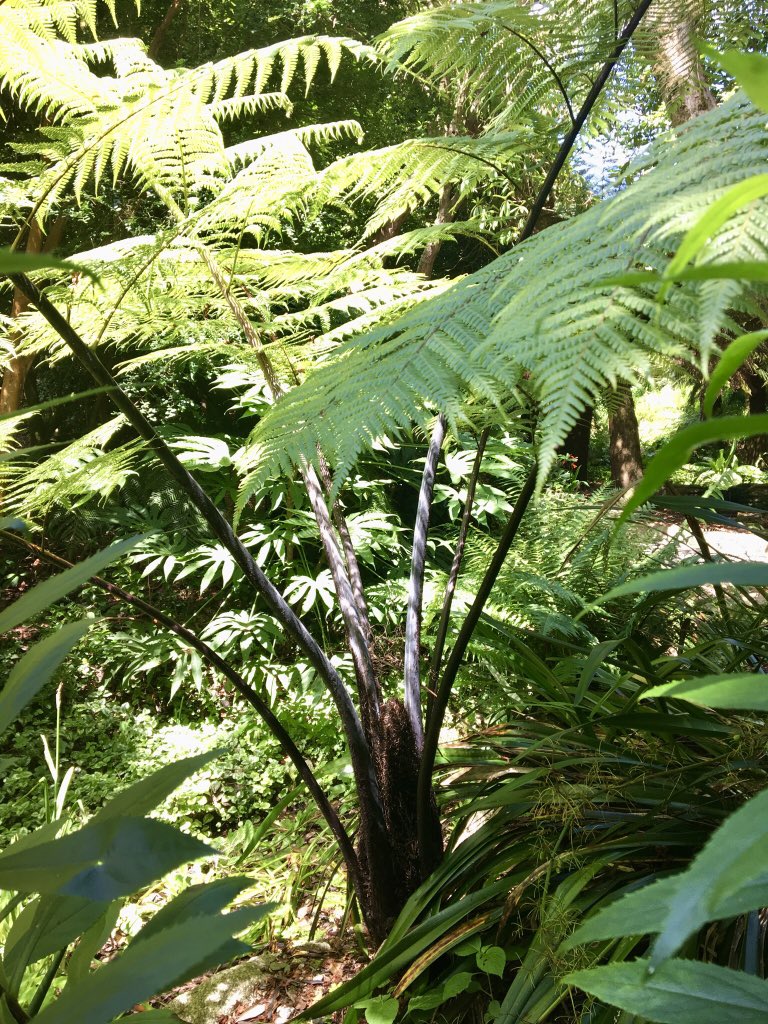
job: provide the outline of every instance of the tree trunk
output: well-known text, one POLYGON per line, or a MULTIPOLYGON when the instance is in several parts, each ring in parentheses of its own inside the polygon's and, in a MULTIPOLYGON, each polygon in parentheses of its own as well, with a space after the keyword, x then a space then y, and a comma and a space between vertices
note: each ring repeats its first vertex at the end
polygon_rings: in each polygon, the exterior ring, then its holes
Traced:
POLYGON ((594 412, 593 407, 589 406, 581 414, 579 418, 570 431, 562 445, 558 450, 560 454, 575 457, 574 474, 579 481, 586 481, 588 477, 588 472, 591 430, 594 412))
POLYGON ((631 386, 626 382, 620 382, 610 399, 608 412, 610 443, 610 458, 612 479, 615 486, 622 488, 633 486, 643 476, 643 463, 638 426, 631 386))
POLYGON ((701 114, 715 108, 716 101, 706 81, 701 60, 694 41, 697 33, 696 13, 691 5, 689 17, 682 21, 672 21, 662 12, 655 19, 658 49, 655 70, 655 75, 669 117, 673 125, 678 126, 701 114))
MULTIPOLYGON (((753 370, 741 370, 749 389, 748 400, 748 410, 750 415, 764 415, 768 410, 768 387, 764 378, 761 374, 753 370)), ((740 455, 743 460, 751 464, 756 464, 759 460, 768 458, 768 436, 762 434, 747 438, 742 442, 740 455)))
MULTIPOLYGON (((10 359, 3 373, 2 386, 0 386, 0 414, 12 414, 17 412, 23 407, 25 391, 28 385, 28 379, 33 369, 37 356, 16 355, 10 359)), ((30 225, 27 239, 26 252, 30 254, 49 253, 59 245, 62 237, 65 221, 64 217, 58 217, 54 221, 46 238, 39 224, 36 220, 30 225)), ((18 318, 28 307, 28 300, 18 289, 14 289, 10 314, 12 319, 18 318)), ((11 340, 18 341, 18 335, 11 340)))

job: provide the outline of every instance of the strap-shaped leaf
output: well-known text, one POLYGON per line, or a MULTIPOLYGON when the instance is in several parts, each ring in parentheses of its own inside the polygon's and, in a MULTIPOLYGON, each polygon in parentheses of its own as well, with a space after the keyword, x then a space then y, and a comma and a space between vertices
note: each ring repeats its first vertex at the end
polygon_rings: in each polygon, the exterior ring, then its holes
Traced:
POLYGON ((159 821, 137 818, 93 822, 73 833, 19 852, 14 847, 0 855, 0 888, 17 891, 70 895, 106 902, 131 893, 157 879, 181 864, 215 852, 207 845, 159 821))
POLYGON ((710 563, 682 566, 672 569, 664 570, 626 582, 610 590, 598 603, 603 604, 624 596, 640 593, 672 591, 717 584, 728 583, 738 586, 748 586, 763 587, 768 586, 768 564, 760 562, 735 562, 731 563, 710 563))
POLYGON ((14 666, 0 694, 0 736, 6 730, 24 708, 51 678, 65 657, 94 623, 95 620, 85 619, 66 624, 34 645, 14 666))
POLYGON ((639 507, 651 498, 689 458, 692 452, 701 445, 715 441, 732 440, 768 433, 768 415, 763 415, 721 417, 693 424, 677 432, 649 463, 644 475, 632 492, 619 520, 621 524, 639 507))
POLYGON ((83 274, 94 280, 98 280, 97 274, 90 268, 82 263, 66 261, 46 254, 33 254, 23 253, 2 249, 0 253, 0 275, 24 274, 43 269, 54 269, 83 274))
POLYGON ((711 708, 768 711, 768 675, 757 673, 727 675, 714 675, 684 680, 680 680, 654 687, 643 694, 642 699, 658 697, 681 699, 700 706, 711 708))
MULTIPOLYGON (((221 962, 219 951, 229 947, 233 937, 266 914, 267 907, 239 909, 227 915, 210 915, 167 928, 143 942, 132 942, 123 954, 91 974, 80 984, 67 987, 62 995, 35 1018, 37 1024, 108 1024, 119 1014, 138 1002, 188 979, 203 964, 210 967, 221 962)), ((237 942, 238 953, 246 953, 249 948, 245 943, 237 942)))
MULTIPOLYGON (((768 339, 768 330, 761 330, 742 335, 732 341, 726 348, 712 373, 707 387, 702 405, 703 411, 706 416, 712 416, 714 403, 721 390, 727 382, 764 340, 768 339)), ((765 270, 768 272, 768 263, 765 270)))

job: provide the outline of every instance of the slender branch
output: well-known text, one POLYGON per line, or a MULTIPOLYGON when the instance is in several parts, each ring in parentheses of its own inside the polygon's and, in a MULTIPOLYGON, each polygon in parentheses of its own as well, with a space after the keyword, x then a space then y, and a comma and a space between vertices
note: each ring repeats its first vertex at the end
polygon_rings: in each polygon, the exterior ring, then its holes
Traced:
POLYGON ((572 125, 575 123, 575 114, 568 93, 560 76, 542 50, 535 45, 532 40, 522 33, 503 22, 499 22, 500 27, 519 39, 529 47, 543 63, 554 79, 559 90, 564 99, 572 125))
POLYGON ((476 489, 479 478, 480 470, 490 430, 486 427, 479 437, 476 455, 468 483, 467 492, 460 527, 458 540, 446 587, 430 669, 427 702, 427 723, 430 717, 450 621, 450 615, 457 582, 461 567, 473 509, 476 489))
MULTIPOLYGON (((535 463, 528 474, 506 527, 481 583, 474 601, 468 612, 447 662, 435 698, 424 741, 424 748, 419 777, 419 810, 422 805, 421 800, 428 800, 431 787, 431 776, 441 728, 451 691, 466 650, 533 495, 535 491, 538 468, 535 463)), ((428 852, 429 833, 422 835, 422 820, 420 816, 419 842, 421 850, 428 852)), ((425 867, 432 862, 432 857, 427 856, 425 867)))
POLYGON ((66 947, 56 953, 48 967, 32 999, 29 1003, 29 1015, 32 1019, 37 1016, 48 993, 59 969, 66 953, 66 947))
MULTIPOLYGON (((439 686, 425 734, 417 788, 417 806, 419 851, 423 871, 430 871, 439 859, 440 851, 436 849, 434 831, 430 826, 432 774, 441 729, 451 690, 464 654, 526 510, 535 491, 537 468, 535 464, 529 474, 475 599, 461 628, 439 686)), ((639 0, 638 6, 623 29, 619 40, 601 70, 563 142, 544 182, 541 187, 516 244, 520 244, 532 235, 554 186, 588 117, 601 94, 613 69, 653 0, 639 0)))
POLYGON ((360 720, 347 688, 328 658, 304 624, 292 610, 280 592, 261 570, 226 520, 197 482, 159 436, 154 428, 117 384, 97 356, 51 302, 23 275, 11 275, 12 282, 22 291, 69 347, 84 367, 99 384, 109 387, 112 401, 138 434, 148 443, 170 476, 186 494, 222 545, 230 552, 248 580, 261 595, 274 617, 305 654, 326 685, 337 707, 347 740, 360 799, 372 827, 385 838, 386 832, 379 791, 370 752, 360 720))
MULTIPOLYGON (((213 667, 229 680, 235 690, 253 707, 294 765, 335 837, 356 889, 360 883, 360 867, 353 845, 336 812, 304 757, 292 738, 269 706, 235 669, 212 648, 193 632, 145 600, 98 576, 90 577, 90 582, 127 604, 136 608, 156 624, 160 624, 195 650, 213 667)), ((55 565, 70 569, 74 563, 10 531, 0 531, 4 539, 11 540, 55 565)))
POLYGON ((623 29, 614 49, 602 67, 601 70, 563 142, 531 209, 517 243, 522 242, 533 234, 543 209, 581 131, 594 106, 601 94, 615 65, 618 61, 653 0, 640 0, 634 13, 623 29))
POLYGON ((368 736, 372 737, 371 720, 378 717, 378 685, 370 652, 369 639, 365 634, 356 605, 355 598, 342 555, 333 532, 333 528, 317 474, 313 466, 303 463, 302 475, 319 531, 331 572, 345 627, 350 651, 352 655, 361 694, 360 704, 363 723, 368 736))
POLYGON ((420 684, 420 640, 424 578, 428 529, 436 472, 447 424, 445 416, 441 413, 435 422, 425 463, 419 495, 413 539, 411 568, 408 590, 408 600, 405 633, 404 676, 405 708, 410 722, 418 753, 423 747, 423 735, 420 684))

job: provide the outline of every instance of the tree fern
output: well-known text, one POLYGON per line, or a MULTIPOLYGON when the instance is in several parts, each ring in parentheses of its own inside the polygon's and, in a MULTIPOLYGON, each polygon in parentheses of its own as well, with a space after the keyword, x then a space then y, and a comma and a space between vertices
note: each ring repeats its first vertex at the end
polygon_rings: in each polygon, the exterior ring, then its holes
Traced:
MULTIPOLYGON (((742 177, 763 168, 768 140, 762 115, 740 97, 659 142, 635 172, 637 176, 624 192, 567 222, 553 226, 394 323, 347 345, 303 386, 281 400, 255 431, 241 467, 248 474, 243 495, 270 473, 287 471, 302 458, 314 460, 318 444, 335 465, 337 489, 363 449, 379 436, 389 434, 424 416, 426 406, 439 408, 457 420, 468 394, 496 404, 526 379, 540 407, 540 460, 542 480, 551 466, 554 455, 583 408, 594 401, 605 386, 646 371, 654 357, 676 354, 706 356, 709 344, 699 336, 701 296, 696 286, 679 286, 659 310, 652 287, 630 289, 604 280, 642 265, 662 269, 681 234, 718 192, 742 177)), ((728 259, 734 231, 732 225, 713 242, 709 259, 728 259)), ((768 236, 752 230, 753 245, 768 249, 768 236)))

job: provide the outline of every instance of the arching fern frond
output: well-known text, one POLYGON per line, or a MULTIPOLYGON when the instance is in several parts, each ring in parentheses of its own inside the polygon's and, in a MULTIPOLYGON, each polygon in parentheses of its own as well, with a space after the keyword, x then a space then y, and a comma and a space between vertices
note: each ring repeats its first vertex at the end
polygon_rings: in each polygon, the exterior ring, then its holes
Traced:
MULTIPOLYGON (((289 471, 302 458, 315 461, 318 445, 335 467, 337 489, 361 452, 379 436, 390 434, 425 416, 425 408, 438 408, 456 419, 468 395, 494 404, 513 391, 524 377, 539 406, 541 480, 546 476, 558 448, 586 405, 593 403, 606 385, 644 373, 658 356, 703 354, 699 331, 700 291, 694 284, 677 287, 659 310, 653 287, 629 288, 603 282, 636 267, 664 268, 681 235, 718 193, 734 182, 763 168, 768 147, 764 117, 741 97, 700 118, 654 147, 638 176, 622 193, 577 217, 543 231, 430 302, 419 305, 400 320, 345 346, 303 385, 281 399, 255 430, 240 467, 246 474, 243 495, 272 473, 289 471)), ((731 227, 712 243, 711 258, 728 259, 731 227)), ((768 235, 754 240, 767 253, 768 235)))

